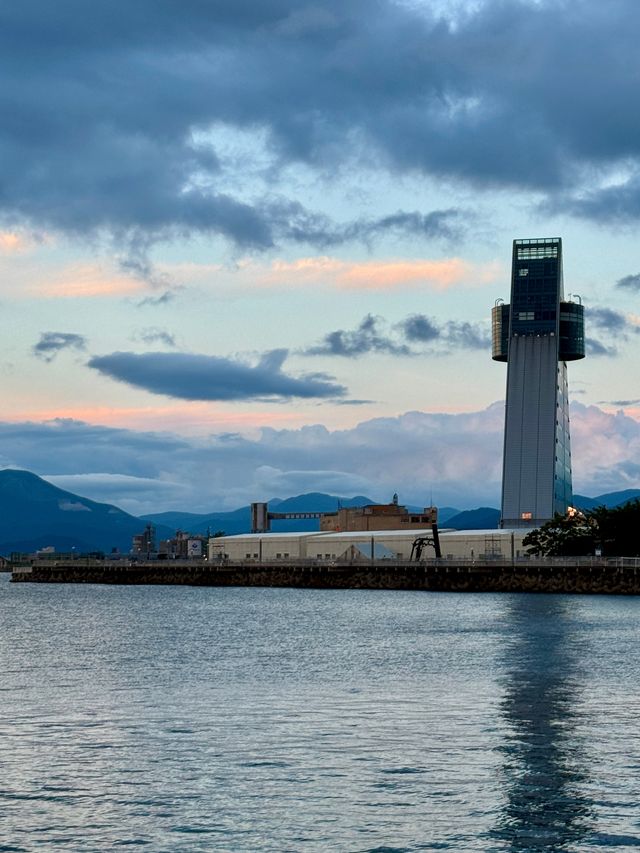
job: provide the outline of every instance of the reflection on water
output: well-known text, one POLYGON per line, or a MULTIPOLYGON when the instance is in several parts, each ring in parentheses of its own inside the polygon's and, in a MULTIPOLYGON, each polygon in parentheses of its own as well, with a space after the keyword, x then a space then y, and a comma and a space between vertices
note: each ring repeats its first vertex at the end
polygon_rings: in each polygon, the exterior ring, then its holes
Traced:
POLYGON ((588 777, 585 744, 576 733, 579 724, 580 656, 588 653, 588 649, 578 647, 578 636, 565 598, 542 596, 517 596, 510 600, 511 638, 505 647, 503 675, 505 690, 501 711, 509 732, 498 750, 503 756, 503 783, 506 800, 493 836, 507 842, 511 851, 542 851, 570 849, 590 835, 593 823, 593 805, 584 793, 588 777))

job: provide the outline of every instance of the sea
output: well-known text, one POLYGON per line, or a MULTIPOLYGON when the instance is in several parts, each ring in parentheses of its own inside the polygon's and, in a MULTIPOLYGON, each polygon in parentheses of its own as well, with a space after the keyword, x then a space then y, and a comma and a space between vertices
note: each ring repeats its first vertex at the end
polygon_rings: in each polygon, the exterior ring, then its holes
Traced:
POLYGON ((0 580, 0 851, 110 851, 139 848, 150 851, 352 851, 360 853, 398 853, 406 851, 633 851, 640 847, 640 597, 141 586, 10 584, 5 574, 0 580))

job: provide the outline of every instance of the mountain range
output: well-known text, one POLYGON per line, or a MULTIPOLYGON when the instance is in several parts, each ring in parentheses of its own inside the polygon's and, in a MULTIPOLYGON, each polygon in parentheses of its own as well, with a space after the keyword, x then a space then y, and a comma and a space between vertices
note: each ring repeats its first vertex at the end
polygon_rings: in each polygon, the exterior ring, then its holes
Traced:
MULTIPOLYGON (((155 526, 157 539, 169 538, 179 529, 202 535, 223 531, 228 535, 250 532, 250 506, 245 506, 233 511, 202 514, 183 512, 167 512, 147 515, 141 518, 128 514, 114 505, 96 502, 56 487, 31 472, 11 469, 0 470, 0 554, 7 555, 14 551, 30 552, 52 545, 56 550, 81 552, 118 550, 124 553, 130 552, 132 536, 142 532, 148 522, 155 526)), ((376 502, 362 495, 349 498, 319 493, 310 493, 285 499, 274 498, 268 502, 271 509, 278 512, 330 512, 342 507, 361 506, 376 502)), ((499 509, 485 507, 461 512, 452 507, 443 507, 438 509, 440 526, 457 529, 488 529, 498 527, 499 509)), ((640 489, 629 489, 590 497, 574 495, 574 505, 585 510, 601 505, 612 508, 640 496, 640 489)), ((273 521, 273 531, 292 532, 319 528, 319 520, 293 519, 273 521)), ((406 508, 413 513, 423 508, 411 505, 406 508)))

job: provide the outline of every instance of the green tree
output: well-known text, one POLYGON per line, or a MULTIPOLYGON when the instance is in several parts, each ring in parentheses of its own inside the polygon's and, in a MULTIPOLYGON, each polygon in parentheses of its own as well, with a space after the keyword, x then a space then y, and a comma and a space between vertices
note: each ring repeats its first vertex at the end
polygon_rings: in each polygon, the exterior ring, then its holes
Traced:
POLYGON ((640 556, 640 499, 635 499, 613 508, 599 506, 585 513, 573 511, 565 516, 557 515, 550 521, 527 534, 522 542, 529 554, 547 556, 580 556, 592 554, 598 549, 603 556, 640 556))
POLYGON ((556 514, 553 519, 527 534, 523 540, 523 545, 529 554, 543 556, 582 556, 594 553, 596 530, 590 516, 575 512, 564 516, 556 514))

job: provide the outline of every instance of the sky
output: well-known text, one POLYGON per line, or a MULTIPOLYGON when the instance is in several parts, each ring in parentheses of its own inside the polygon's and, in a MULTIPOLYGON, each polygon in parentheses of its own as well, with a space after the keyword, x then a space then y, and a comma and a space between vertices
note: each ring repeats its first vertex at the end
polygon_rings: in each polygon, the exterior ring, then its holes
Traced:
POLYGON ((499 504, 506 368, 490 358, 490 311, 497 298, 508 300, 512 239, 563 237, 565 295, 578 294, 585 305, 588 357, 569 366, 575 492, 590 495, 640 486, 640 256, 640 114, 638 110, 640 10, 636 0, 439 0, 139 0, 135 3, 25 0, 0 6, 0 383, 0 467, 26 468, 71 491, 139 514, 175 509, 202 513, 315 490, 387 501, 395 491, 405 503, 465 508, 499 504))

